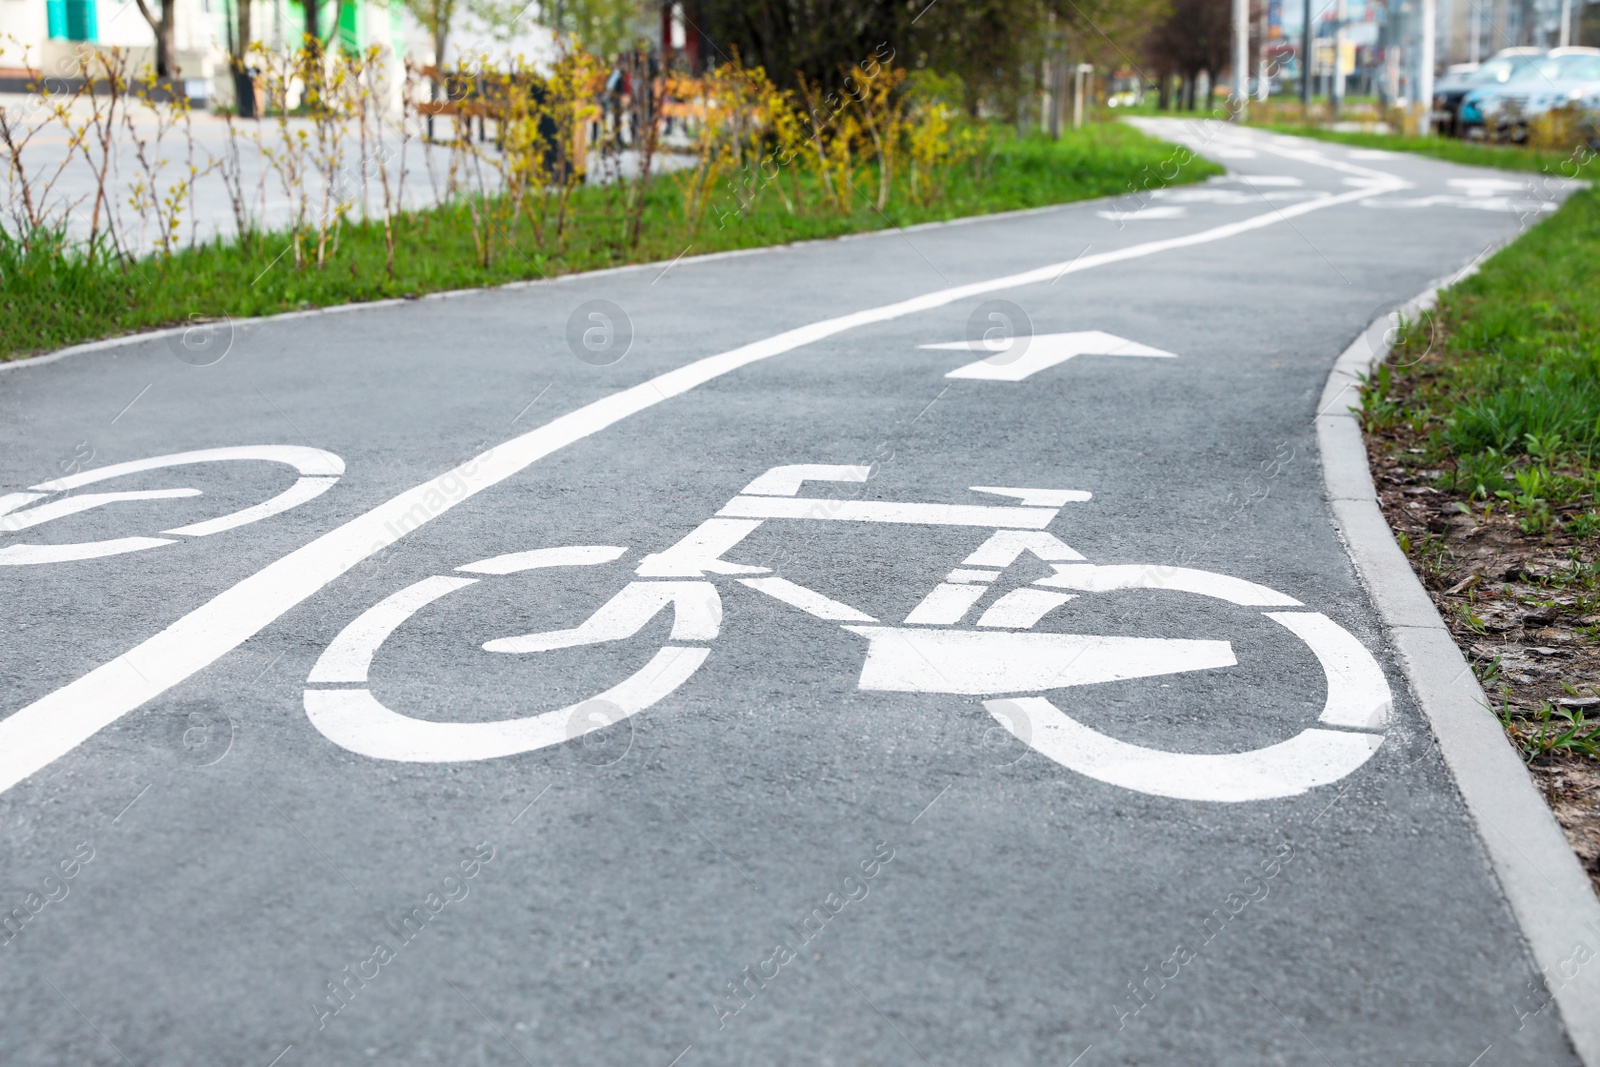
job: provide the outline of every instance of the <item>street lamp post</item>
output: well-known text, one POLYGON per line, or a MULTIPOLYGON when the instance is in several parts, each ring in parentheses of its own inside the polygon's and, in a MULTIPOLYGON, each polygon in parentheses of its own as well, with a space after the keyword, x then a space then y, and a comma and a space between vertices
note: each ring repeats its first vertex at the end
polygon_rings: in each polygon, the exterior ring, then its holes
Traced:
POLYGON ((1437 0, 1421 0, 1421 38, 1419 45, 1418 99, 1421 109, 1419 132, 1426 136, 1432 132, 1432 122, 1435 56, 1435 40, 1437 0))
POLYGON ((1301 62, 1301 96, 1303 108, 1303 119, 1308 122, 1310 118, 1313 37, 1312 8, 1311 0, 1304 0, 1303 11, 1304 19, 1302 31, 1301 62))
POLYGON ((1242 122, 1247 116, 1248 85, 1249 0, 1233 0, 1233 105, 1231 109, 1233 121, 1242 122))
POLYGON ((1343 103, 1345 92, 1345 83, 1342 61, 1345 39, 1345 28, 1347 17, 1346 0, 1336 0, 1335 11, 1335 29, 1333 45, 1333 64, 1331 78, 1332 113, 1337 118, 1343 103))

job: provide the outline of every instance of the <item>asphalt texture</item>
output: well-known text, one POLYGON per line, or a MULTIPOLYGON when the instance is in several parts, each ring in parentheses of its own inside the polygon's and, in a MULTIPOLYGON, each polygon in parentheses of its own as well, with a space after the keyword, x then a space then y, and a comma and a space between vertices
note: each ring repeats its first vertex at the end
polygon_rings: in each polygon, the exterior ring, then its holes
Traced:
MULTIPOLYGON (((293 604, 0 795, 0 1061, 9 1064, 992 1064, 1564 1064, 1577 1062, 1463 808, 1330 521, 1313 431, 1317 399, 1334 358, 1371 320, 1542 216, 1537 199, 1493 184, 1507 175, 1260 134, 1166 127, 1227 162, 1231 177, 1178 191, 385 306, 219 326, 202 358, 176 338, 147 339, 0 373, 0 494, 117 462, 236 445, 310 445, 344 460, 338 483, 299 506, 238 528, 122 555, 0 568, 4 713, 13 714, 119 657, 288 553, 530 430, 694 361, 815 322, 985 280, 1269 216, 1254 228, 851 327, 735 369, 576 439, 425 521, 293 604), (1395 701, 1380 747, 1353 771, 1295 795, 1231 802, 1166 797, 1078 773, 1012 737, 977 695, 860 689, 865 638, 713 572, 723 614, 714 639, 674 639, 664 613, 627 638, 516 656, 484 651, 485 641, 575 627, 767 469, 790 464, 863 465, 865 483, 805 482, 802 498, 1017 506, 972 485, 1084 491, 1047 528, 1091 563, 1193 568, 1268 586, 1324 614, 1377 657, 1395 701), (475 724, 552 712, 609 689, 667 647, 707 647, 705 663, 656 703, 599 731, 510 756, 437 762, 371 758, 324 737, 305 710, 312 668, 351 620, 411 584, 502 553, 584 544, 628 549, 616 562, 487 576, 417 609, 373 654, 366 684, 376 701, 410 719, 475 724), (1178 358, 1075 357, 1014 382, 945 377, 986 354, 918 347, 967 339, 971 317, 996 299, 1021 307, 1035 335, 1102 330, 1178 358), (612 301, 631 325, 631 344, 592 352, 569 321, 592 300, 612 301), (1370 191, 1285 218, 1280 209, 1370 191)), ((1043 694, 1084 726, 1146 750, 1229 754, 1288 741, 1314 725, 1331 685, 1307 644, 1254 608, 1168 589, 1085 592, 1040 619, 1035 632, 1229 641, 1236 665, 1058 688, 1043 694)), ((941 525, 772 518, 724 554, 897 626, 991 531, 941 525)), ((243 460, 151 469, 70 492, 198 488, 201 496, 115 502, 0 536, 0 547, 147 536, 259 503, 295 482, 289 466, 243 460)), ((966 620, 1052 567, 1024 554, 966 620)))

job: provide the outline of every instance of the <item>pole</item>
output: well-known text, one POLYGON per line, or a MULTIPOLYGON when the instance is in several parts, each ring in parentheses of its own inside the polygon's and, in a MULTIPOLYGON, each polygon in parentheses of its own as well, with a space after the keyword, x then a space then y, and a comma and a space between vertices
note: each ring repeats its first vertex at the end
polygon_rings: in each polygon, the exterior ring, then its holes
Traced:
POLYGON ((1233 0, 1233 98, 1230 109, 1232 121, 1241 122, 1247 117, 1249 48, 1249 0, 1233 0))
POLYGON ((1335 29, 1333 45, 1333 64, 1331 76, 1331 84, 1332 110, 1335 117, 1339 115, 1345 95, 1345 75, 1342 62, 1345 37, 1345 26, 1347 15, 1346 0, 1336 0, 1335 11, 1335 29))
POLYGON ((1064 108, 1064 96, 1066 85, 1066 77, 1065 62, 1059 45, 1050 58, 1048 131, 1052 140, 1061 140, 1061 118, 1064 108))
POLYGON ((1311 101, 1311 81, 1313 62, 1313 38, 1312 5, 1311 0, 1304 0, 1303 10, 1304 16, 1301 51, 1301 94, 1304 121, 1309 122, 1309 112, 1311 101))
POLYGON ((1559 39, 1560 47, 1565 48, 1570 46, 1571 32, 1572 0, 1562 0, 1559 39))
POLYGON ((1269 21, 1267 4, 1263 3, 1257 28, 1258 40, 1257 63, 1257 100, 1263 104, 1268 101, 1270 80, 1268 74, 1267 56, 1269 21))
POLYGON ((1432 124, 1437 0, 1421 0, 1421 38, 1419 52, 1418 98, 1421 109, 1420 133, 1425 136, 1432 132, 1432 124))

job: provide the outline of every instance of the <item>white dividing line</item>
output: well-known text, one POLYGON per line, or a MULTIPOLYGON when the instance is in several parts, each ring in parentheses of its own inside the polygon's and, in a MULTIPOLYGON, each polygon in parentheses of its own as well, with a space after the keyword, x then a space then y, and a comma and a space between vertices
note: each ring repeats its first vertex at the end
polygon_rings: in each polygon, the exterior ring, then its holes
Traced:
POLYGON ((920 313, 998 291, 1050 282, 1059 276, 1218 241, 1270 227, 1297 216, 1374 196, 1401 185, 1367 188, 1276 208, 1257 216, 1181 236, 1152 241, 984 281, 939 290, 905 300, 809 324, 699 360, 603 398, 501 444, 335 528, 230 587, 125 654, 0 720, 0 793, 68 753, 108 725, 218 660, 362 561, 396 543, 405 534, 560 449, 595 434, 628 417, 741 368, 851 330, 920 313))

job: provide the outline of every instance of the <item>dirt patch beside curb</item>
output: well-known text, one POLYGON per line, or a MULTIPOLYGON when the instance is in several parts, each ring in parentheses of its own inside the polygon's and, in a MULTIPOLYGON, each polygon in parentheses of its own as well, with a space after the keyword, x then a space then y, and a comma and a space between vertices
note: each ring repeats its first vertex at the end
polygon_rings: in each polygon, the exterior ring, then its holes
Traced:
POLYGON ((1586 543, 1555 533, 1528 535, 1514 514, 1433 486, 1440 473, 1422 465, 1423 446, 1402 426, 1393 432, 1366 435, 1372 473, 1386 518, 1418 576, 1496 706, 1509 738, 1522 752, 1530 772, 1600 895, 1600 761, 1558 743, 1566 732, 1591 726, 1600 714, 1600 615, 1583 613, 1593 602, 1594 560, 1584 560, 1586 543))

